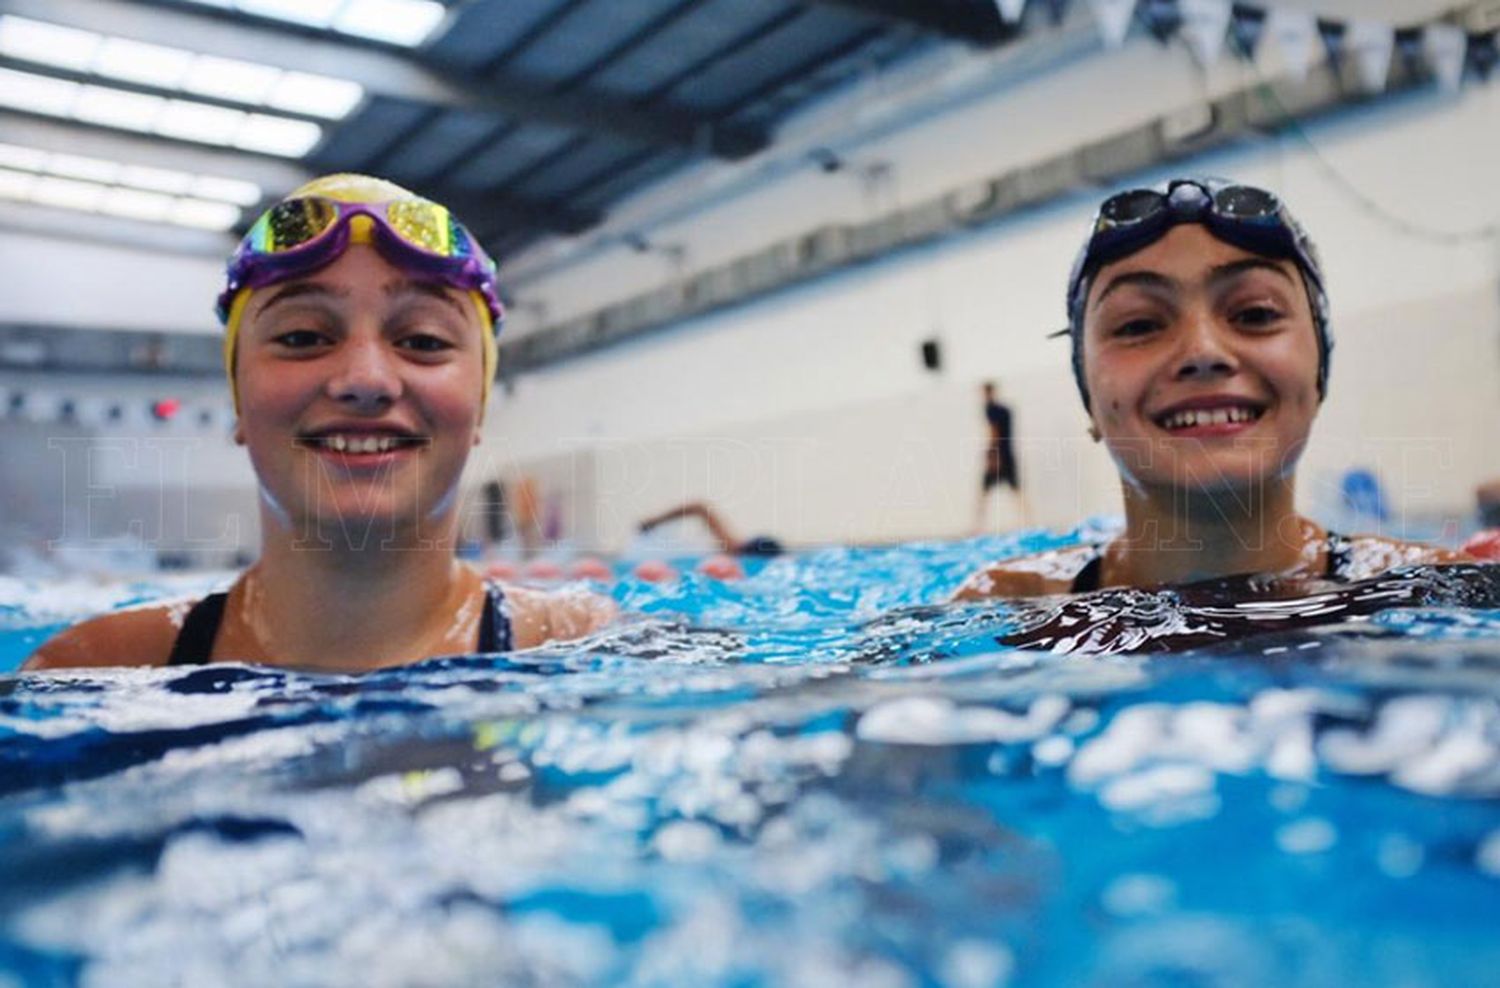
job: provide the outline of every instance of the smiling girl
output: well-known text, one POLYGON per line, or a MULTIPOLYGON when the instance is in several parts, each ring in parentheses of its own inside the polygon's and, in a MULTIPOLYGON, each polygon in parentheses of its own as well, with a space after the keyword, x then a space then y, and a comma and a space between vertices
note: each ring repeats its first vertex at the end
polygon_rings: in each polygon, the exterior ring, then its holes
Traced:
POLYGON ((149 605, 98 617, 57 635, 30 659, 26 668, 247 662, 340 672, 362 671, 444 655, 502 651, 585 634, 608 621, 614 611, 608 600, 585 593, 558 595, 488 583, 456 558, 460 478, 472 447, 478 444, 496 361, 495 335, 502 319, 493 262, 446 209, 381 179, 335 174, 305 184, 258 219, 232 258, 218 311, 226 326, 225 360, 238 418, 234 440, 247 448, 258 481, 262 538, 261 557, 226 591, 197 600, 149 605))
POLYGON ((1127 191, 1104 201, 1070 278, 1068 296, 1073 373, 1096 441, 1103 441, 1120 474, 1125 510, 1124 532, 1108 542, 999 562, 970 577, 956 594, 959 600, 1086 591, 1107 587, 1150 587, 1255 573, 1348 580, 1371 576, 1400 564, 1458 562, 1466 557, 1433 547, 1370 536, 1351 538, 1327 531, 1295 510, 1295 469, 1327 386, 1332 343, 1321 267, 1312 243, 1278 197, 1264 190, 1210 179, 1178 179, 1158 188, 1127 191))

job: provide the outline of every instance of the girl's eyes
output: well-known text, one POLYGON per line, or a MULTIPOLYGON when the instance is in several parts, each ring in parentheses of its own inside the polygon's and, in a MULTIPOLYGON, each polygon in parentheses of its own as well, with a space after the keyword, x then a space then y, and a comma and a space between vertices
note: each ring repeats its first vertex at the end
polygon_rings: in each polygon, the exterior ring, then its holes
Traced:
POLYGON ((1244 306, 1233 311, 1232 318, 1237 325, 1253 329, 1268 328, 1277 323, 1282 317, 1282 312, 1273 305, 1263 303, 1244 306))
POLYGON ((400 339, 397 346, 423 353, 439 353, 453 348, 454 344, 440 336, 428 333, 412 333, 400 339))
POLYGON ((1151 318, 1136 318, 1119 324, 1112 330, 1111 335, 1118 338, 1129 338, 1145 336, 1155 331, 1161 327, 1161 321, 1151 318))
POLYGON ((326 334, 313 330, 300 329, 288 331, 280 334, 273 338, 274 342, 290 349, 308 349, 326 343, 327 339, 326 334))

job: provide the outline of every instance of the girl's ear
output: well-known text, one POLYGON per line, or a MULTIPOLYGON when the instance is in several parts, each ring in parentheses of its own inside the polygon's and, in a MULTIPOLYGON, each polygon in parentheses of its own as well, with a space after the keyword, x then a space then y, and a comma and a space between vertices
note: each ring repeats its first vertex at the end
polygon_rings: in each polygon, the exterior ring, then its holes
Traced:
POLYGON ((247 443, 241 422, 237 417, 232 435, 233 441, 236 445, 243 446, 247 443))
POLYGON ((1087 431, 1092 440, 1097 443, 1103 438, 1097 424, 1091 421, 1087 431))

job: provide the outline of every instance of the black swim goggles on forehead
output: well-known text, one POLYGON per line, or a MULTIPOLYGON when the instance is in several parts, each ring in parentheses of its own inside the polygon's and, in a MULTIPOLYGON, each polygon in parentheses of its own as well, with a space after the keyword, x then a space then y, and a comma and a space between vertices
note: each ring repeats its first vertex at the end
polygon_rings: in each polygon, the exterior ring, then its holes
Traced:
POLYGON ((1070 305, 1076 310, 1084 301, 1078 297, 1089 277, 1100 267, 1151 245, 1175 225, 1186 223, 1202 224, 1217 238, 1253 253, 1296 261, 1316 292, 1322 289, 1321 269, 1309 239, 1275 194, 1257 187, 1204 180, 1178 179, 1161 189, 1134 189, 1106 198, 1097 212, 1088 243, 1075 264, 1069 284, 1070 305))

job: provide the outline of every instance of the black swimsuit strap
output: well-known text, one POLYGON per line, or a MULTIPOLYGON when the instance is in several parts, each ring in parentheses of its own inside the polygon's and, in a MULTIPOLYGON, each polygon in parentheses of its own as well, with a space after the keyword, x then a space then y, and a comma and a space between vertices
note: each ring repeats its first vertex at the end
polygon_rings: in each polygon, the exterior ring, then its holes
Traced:
POLYGON ((1069 592, 1076 593, 1091 592, 1100 588, 1104 550, 1104 544, 1092 546, 1093 554, 1085 564, 1077 573, 1073 579, 1069 592))
MULTIPOLYGON (((228 597, 227 591, 208 594, 190 609, 175 640, 167 664, 171 666, 205 665, 209 663, 228 597)), ((513 630, 504 592, 498 585, 490 584, 487 588, 476 651, 482 653, 510 651, 513 647, 513 630)))
POLYGON ((514 647, 512 625, 503 589, 497 584, 488 584, 486 590, 486 599, 480 627, 477 653, 489 653, 509 651, 514 647))
POLYGON ((207 595, 190 609, 176 638, 167 665, 203 665, 209 662, 228 596, 227 591, 207 595))
MULTIPOLYGON (((1326 555, 1325 577, 1332 579, 1345 579, 1352 568, 1352 539, 1329 530, 1326 535, 1326 555)), ((1093 546, 1094 554, 1076 574, 1070 587, 1070 593, 1090 592, 1100 588, 1104 545, 1093 546)))
POLYGON ((1325 573, 1326 578, 1342 579, 1347 577, 1352 568, 1352 540, 1348 537, 1330 530, 1326 534, 1326 545, 1327 559, 1325 573))

